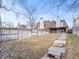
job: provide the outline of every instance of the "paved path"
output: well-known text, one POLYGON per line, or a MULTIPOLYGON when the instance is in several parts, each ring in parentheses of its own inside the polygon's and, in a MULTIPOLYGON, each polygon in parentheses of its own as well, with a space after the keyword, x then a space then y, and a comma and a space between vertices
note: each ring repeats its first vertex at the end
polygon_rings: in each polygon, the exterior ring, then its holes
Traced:
POLYGON ((47 56, 47 54, 46 54, 40 59, 49 59, 47 56))
MULTIPOLYGON (((60 37, 58 38, 61 38, 66 39, 66 35, 68 34, 62 33, 60 37)), ((47 54, 46 54, 40 59, 49 59, 47 56, 47 54)), ((63 57, 62 59, 64 59, 63 57)))

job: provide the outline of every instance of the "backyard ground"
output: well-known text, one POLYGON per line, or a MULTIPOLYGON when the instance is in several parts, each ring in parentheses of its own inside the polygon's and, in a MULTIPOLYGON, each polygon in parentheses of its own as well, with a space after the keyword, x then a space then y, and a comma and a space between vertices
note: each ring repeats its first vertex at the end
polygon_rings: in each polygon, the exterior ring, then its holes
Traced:
POLYGON ((67 40, 66 53, 66 58, 64 59, 79 59, 79 37, 76 35, 70 34, 67 36, 67 40))
POLYGON ((50 35, 37 36, 33 36, 32 38, 21 40, 12 41, 8 42, 3 42, 5 43, 0 44, 0 58, 3 59, 1 58, 8 59, 40 59, 47 51, 47 50, 51 45, 52 41, 53 41, 59 37, 59 34, 48 34, 50 35))

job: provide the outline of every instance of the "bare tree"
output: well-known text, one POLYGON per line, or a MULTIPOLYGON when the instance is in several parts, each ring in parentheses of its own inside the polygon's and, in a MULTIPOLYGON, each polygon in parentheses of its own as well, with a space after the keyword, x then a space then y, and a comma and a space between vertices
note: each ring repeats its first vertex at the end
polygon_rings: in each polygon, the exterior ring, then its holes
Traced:
MULTIPOLYGON (((9 8, 5 5, 4 4, 3 2, 2 4, 2 0, 0 0, 0 12, 2 8, 6 10, 7 11, 11 11, 15 13, 17 18, 20 14, 23 14, 19 11, 18 11, 14 5, 15 5, 15 0, 13 0, 12 5, 11 3, 12 7, 10 8, 9 8)), ((0 27, 2 25, 1 18, 1 12, 0 15, 0 27)), ((8 1, 9 0, 7 0, 7 1, 8 1)))
MULTIPOLYGON (((76 14, 78 10, 79 12, 78 8, 79 10, 79 0, 46 0, 47 2, 46 1, 45 5, 48 4, 50 8, 51 6, 51 9, 56 8, 57 8, 57 12, 62 8, 65 8, 66 12, 65 10, 66 14, 68 12, 70 12, 75 15, 75 12, 76 14), (68 3, 69 2, 71 3, 68 3), (65 7, 63 7, 63 6, 64 6, 65 7)), ((73 18, 73 22, 74 24, 74 20, 73 18)))
POLYGON ((28 22, 27 22, 31 29, 30 28, 31 32, 31 36, 32 34, 32 32, 34 28, 36 21, 35 15, 37 10, 40 5, 40 3, 43 1, 41 0, 34 6, 29 6, 27 1, 29 0, 25 1, 27 0, 20 0, 21 4, 26 11, 25 15, 24 15, 28 20, 28 22))
POLYGON ((50 0, 48 1, 53 1, 48 4, 52 3, 53 4, 49 6, 53 6, 52 5, 58 8, 62 7, 64 4, 64 8, 66 8, 67 12, 70 11, 74 12, 72 11, 76 12, 79 8, 79 0, 70 0, 71 3, 68 3, 68 0, 50 0))
MULTIPOLYGON (((4 3, 2 3, 2 0, 0 0, 0 11, 1 9, 4 9, 9 12, 9 11, 12 11, 13 13, 15 13, 16 17, 18 17, 20 14, 24 14, 17 10, 15 6, 15 0, 13 0, 11 6, 9 9, 8 6, 6 6, 4 3)), ((0 15, 0 25, 2 27, 2 23, 1 23, 1 15, 0 15)), ((11 24, 7 24, 7 26, 9 26, 10 28, 11 24)), ((10 29, 9 29, 9 33, 10 33, 10 29)), ((19 31, 19 28, 18 28, 18 31, 19 31)), ((7 36, 7 33, 6 36, 7 36)), ((7 1, 8 1, 8 0, 7 1)), ((1 14, 1 13, 0 13, 1 14)))
MULTIPOLYGON (((0 5, 1 3, 0 8, 1 10, 1 8, 4 9, 9 12, 9 11, 13 11, 11 12, 15 13, 15 14, 18 19, 19 15, 25 15, 17 9, 15 5, 16 5, 16 0, 12 0, 11 7, 8 7, 6 4, 2 3, 2 0, 0 0, 1 1, 0 5)), ((8 3, 8 0, 7 1, 8 3)))

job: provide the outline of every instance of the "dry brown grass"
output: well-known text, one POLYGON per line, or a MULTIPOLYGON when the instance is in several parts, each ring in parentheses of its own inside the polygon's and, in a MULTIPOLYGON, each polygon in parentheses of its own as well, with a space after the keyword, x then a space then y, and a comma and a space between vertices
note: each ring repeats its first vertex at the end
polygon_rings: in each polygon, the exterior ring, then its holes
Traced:
POLYGON ((66 58, 64 59, 79 59, 79 37, 75 35, 71 34, 72 35, 68 35, 67 41, 66 52, 66 58))
POLYGON ((50 46, 53 40, 54 40, 60 35, 58 34, 51 34, 49 35, 37 36, 33 36, 32 38, 21 40, 13 41, 5 43, 2 43, 1 46, 1 51, 3 52, 0 52, 4 54, 2 55, 7 59, 40 59, 47 51, 47 50, 50 46))

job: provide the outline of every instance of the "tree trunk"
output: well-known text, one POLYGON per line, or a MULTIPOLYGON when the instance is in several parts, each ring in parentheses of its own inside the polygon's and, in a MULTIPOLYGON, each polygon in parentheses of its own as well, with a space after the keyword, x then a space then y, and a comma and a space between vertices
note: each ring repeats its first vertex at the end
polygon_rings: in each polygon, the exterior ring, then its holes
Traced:
POLYGON ((2 1, 2 0, 0 0, 0 7, 1 9, 2 1))
POLYGON ((19 41, 19 32, 20 32, 18 27, 18 38, 17 38, 19 41))

